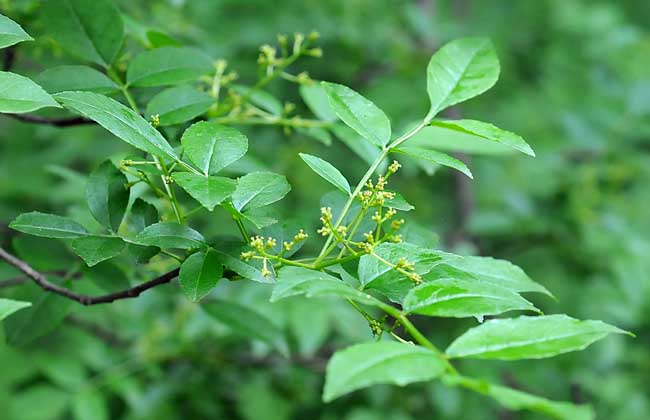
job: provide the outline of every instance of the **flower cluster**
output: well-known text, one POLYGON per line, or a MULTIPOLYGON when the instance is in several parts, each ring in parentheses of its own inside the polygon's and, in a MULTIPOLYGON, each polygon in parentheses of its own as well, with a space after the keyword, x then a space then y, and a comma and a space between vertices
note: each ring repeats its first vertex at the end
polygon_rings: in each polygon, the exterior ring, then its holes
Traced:
POLYGON ((421 284, 422 280, 421 276, 416 272, 415 263, 411 262, 404 258, 400 258, 395 264, 395 269, 400 272, 404 274, 412 281, 416 284, 421 284))
POLYGON ((285 251, 289 251, 297 244, 307 239, 309 235, 305 233, 303 229, 300 229, 298 233, 294 236, 292 241, 290 242, 284 241, 283 244, 283 250, 285 251))

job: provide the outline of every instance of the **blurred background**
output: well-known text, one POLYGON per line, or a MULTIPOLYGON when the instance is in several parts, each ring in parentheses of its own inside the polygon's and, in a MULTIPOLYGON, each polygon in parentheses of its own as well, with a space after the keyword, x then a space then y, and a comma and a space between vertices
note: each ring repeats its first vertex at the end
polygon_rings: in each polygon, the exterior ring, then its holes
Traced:
MULTIPOLYGON (((436 48, 454 38, 471 35, 491 37, 503 67, 498 85, 487 93, 452 110, 452 115, 487 121, 523 136, 537 153, 536 159, 498 149, 458 145, 463 139, 436 139, 439 147, 456 152, 471 166, 475 181, 441 168, 431 175, 407 161, 392 185, 417 208, 407 216, 410 223, 438 235, 441 248, 511 260, 554 293, 558 301, 536 297, 535 303, 547 313, 565 313, 580 318, 603 320, 636 333, 638 338, 613 336, 584 351, 544 360, 508 363, 462 361, 461 371, 551 398, 593 404, 600 419, 650 419, 650 5, 647 0, 535 0, 514 2, 505 0, 248 0, 118 0, 119 8, 135 22, 152 27, 183 43, 199 47, 214 58, 225 58, 244 83, 255 83, 259 45, 275 43, 278 34, 318 30, 324 55, 297 63, 292 72, 308 71, 313 78, 344 83, 363 93, 388 113, 397 132, 426 113, 425 67, 436 48)), ((160 288, 136 300, 85 309, 72 303, 33 316, 62 319, 47 335, 19 349, 0 345, 0 417, 11 419, 163 419, 186 418, 269 419, 534 419, 534 413, 510 413, 480 396, 430 383, 403 388, 378 386, 323 404, 320 399, 325 362, 332 351, 349 343, 372 338, 369 328, 357 314, 337 302, 297 300, 268 304, 268 289, 258 284, 223 283, 215 293, 264 312, 286 332, 296 352, 290 361, 206 318, 173 287, 160 288)), ((57 241, 15 235, 6 225, 20 213, 38 209, 90 221, 83 194, 87 173, 106 157, 129 149, 99 128, 88 126, 61 129, 25 124, 0 115, 0 244, 11 247, 38 269, 51 272, 79 262, 57 241)), ((278 209, 287 218, 315 228, 319 202, 328 189, 297 157, 298 152, 314 153, 332 162, 354 181, 368 166, 335 138, 330 146, 295 132, 288 135, 279 129, 243 127, 251 142, 251 153, 234 171, 263 167, 286 175, 294 188, 278 209)), ((73 62, 41 34, 46 32, 34 0, 0 0, 1 12, 17 20, 37 41, 18 48, 14 69, 32 76, 53 65, 73 62)), ((443 347, 476 321, 427 319, 415 319, 433 341, 443 347)), ((128 282, 131 269, 109 261, 86 275, 94 281, 128 282)), ((309 115, 294 84, 278 81, 270 88, 277 97, 295 103, 300 114, 309 115)), ((199 219, 206 232, 229 232, 221 223, 225 216, 216 212, 199 219)), ((41 291, 22 284, 14 293, 44 297, 41 291)), ((19 274, 0 264, 0 288, 3 282, 19 274)))

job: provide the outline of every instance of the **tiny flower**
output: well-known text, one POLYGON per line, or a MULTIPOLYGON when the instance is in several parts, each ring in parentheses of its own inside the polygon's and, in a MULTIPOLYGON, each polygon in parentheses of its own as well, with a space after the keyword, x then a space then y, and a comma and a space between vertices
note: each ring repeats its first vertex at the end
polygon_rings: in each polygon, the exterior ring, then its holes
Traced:
POLYGON ((323 53, 322 49, 320 48, 313 48, 306 51, 308 55, 319 58, 322 57, 323 53))
POLYGON ((397 172, 401 167, 402 166, 398 161, 394 160, 388 168, 388 170, 389 174, 393 174, 397 172))
POLYGON ((420 275, 414 272, 408 275, 408 278, 416 284, 416 285, 422 283, 422 279, 420 275))
POLYGON ((297 241, 302 241, 308 238, 308 234, 303 231, 305 230, 301 229, 300 229, 298 233, 294 236, 294 241, 299 242, 297 241))
POLYGON ((397 230, 401 228, 401 226, 405 223, 404 219, 398 219, 400 220, 395 220, 391 222, 391 227, 393 230, 397 230))

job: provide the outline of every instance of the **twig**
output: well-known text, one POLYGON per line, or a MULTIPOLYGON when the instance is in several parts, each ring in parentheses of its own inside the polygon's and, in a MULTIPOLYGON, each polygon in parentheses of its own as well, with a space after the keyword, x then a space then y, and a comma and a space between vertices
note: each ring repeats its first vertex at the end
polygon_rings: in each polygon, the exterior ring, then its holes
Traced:
POLYGON ((56 119, 51 119, 39 116, 23 114, 3 114, 7 116, 23 122, 45 125, 49 125, 59 127, 67 127, 71 126, 84 125, 95 124, 95 122, 81 117, 77 117, 56 119))
POLYGON ((178 276, 179 268, 170 271, 156 278, 138 285, 132 288, 104 295, 96 296, 83 295, 50 282, 46 279, 44 275, 33 269, 30 265, 10 254, 2 248, 0 248, 0 259, 4 260, 24 273, 43 289, 60 295, 86 306, 113 302, 118 300, 138 297, 142 292, 160 285, 168 283, 178 276))
POLYGON ((4 71, 8 71, 12 68, 15 61, 16 55, 16 48, 17 47, 13 46, 6 49, 5 48, 5 52, 3 62, 3 69, 4 71))

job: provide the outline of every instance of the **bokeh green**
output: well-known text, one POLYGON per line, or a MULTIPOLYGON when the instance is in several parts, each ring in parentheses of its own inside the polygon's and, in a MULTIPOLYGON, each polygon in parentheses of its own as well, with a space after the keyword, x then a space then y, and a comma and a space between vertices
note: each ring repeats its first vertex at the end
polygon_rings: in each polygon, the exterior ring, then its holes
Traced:
MULTIPOLYGON (((443 247, 511 260, 555 294, 557 301, 536 297, 535 304, 549 313, 564 312, 580 318, 600 319, 634 332, 638 337, 614 336, 584 351, 541 361, 460 363, 465 372, 558 400, 592 403, 601 419, 650 419, 650 76, 650 9, 644 0, 607 1, 573 0, 444 0, 250 0, 122 0, 117 2, 124 13, 229 63, 243 82, 254 82, 258 47, 284 33, 319 31, 324 55, 298 64, 295 71, 308 71, 313 78, 344 83, 365 94, 390 115, 394 126, 402 129, 426 113, 425 68, 430 55, 444 42, 461 36, 478 35, 493 39, 502 66, 500 81, 492 91, 453 110, 457 114, 487 121, 522 135, 538 154, 536 158, 494 151, 464 154, 476 178, 471 183, 443 168, 432 176, 409 164, 392 183, 417 208, 409 220, 437 233, 443 247)), ((326 357, 336 348, 372 337, 367 325, 351 309, 335 301, 292 300, 269 304, 269 290, 257 284, 223 282, 214 293, 261 310, 287 332, 298 352, 290 361, 213 323, 172 285, 108 307, 71 307, 73 317, 36 342, 19 349, 0 346, 0 406, 8 419, 108 418, 143 419, 208 418, 273 419, 538 419, 537 414, 506 412, 490 400, 433 383, 403 387, 378 386, 323 404, 320 398, 326 357), (111 332, 112 346, 88 331, 90 320, 111 332)), ((5 227, 17 214, 34 209, 68 215, 92 225, 83 194, 87 173, 108 156, 129 148, 95 126, 63 129, 25 124, 0 116, 0 243, 9 243, 36 267, 48 271, 78 262, 56 242, 15 235, 5 227)), ((286 175, 294 189, 281 205, 281 213, 314 231, 320 201, 329 188, 298 159, 299 152, 316 154, 337 165, 351 179, 357 179, 368 166, 341 143, 328 146, 296 132, 287 135, 277 128, 243 127, 251 142, 247 168, 265 168, 286 175)), ((18 49, 17 66, 23 74, 33 75, 57 63, 70 63, 70 59, 39 34, 46 31, 34 0, 0 0, 1 12, 19 21, 37 40, 18 49)), ((416 320, 431 339, 443 347, 475 321, 427 319, 416 320)), ((129 282, 130 268, 104 263, 93 281, 129 282)), ((294 84, 279 81, 270 88, 279 98, 296 103, 301 114, 308 114, 294 84)), ((227 233, 235 229, 221 224, 227 215, 218 212, 202 217, 205 231, 227 233)), ((19 274, 2 264, 0 281, 19 274)), ((43 295, 42 291, 26 284, 21 294, 43 295)))

